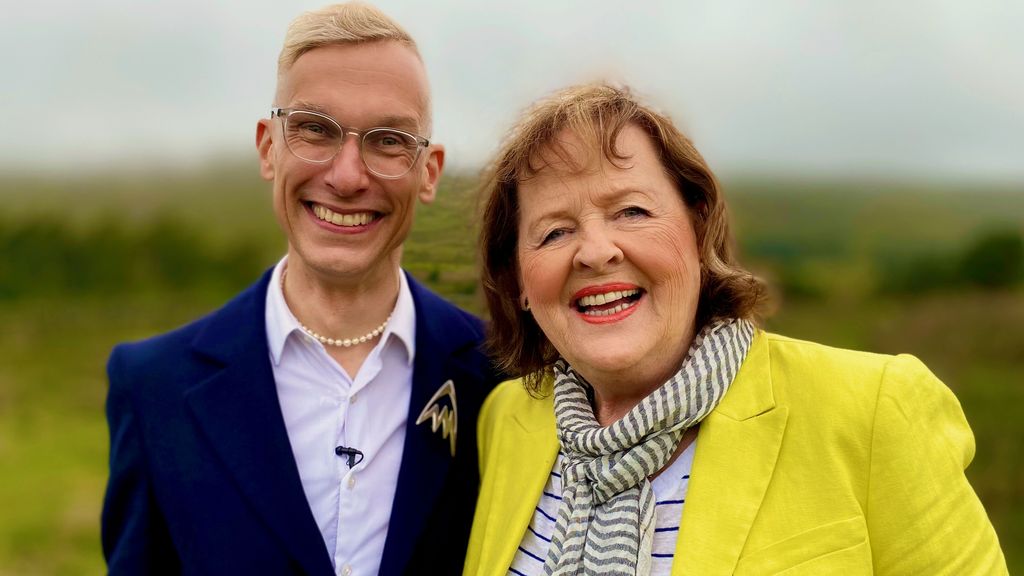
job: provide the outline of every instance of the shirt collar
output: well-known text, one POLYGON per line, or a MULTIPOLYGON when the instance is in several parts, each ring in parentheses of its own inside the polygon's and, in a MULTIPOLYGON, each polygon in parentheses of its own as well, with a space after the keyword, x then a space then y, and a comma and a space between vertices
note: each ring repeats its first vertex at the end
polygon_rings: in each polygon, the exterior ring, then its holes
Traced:
POLYGON ((385 341, 393 335, 404 345, 407 355, 407 364, 412 365, 415 353, 416 318, 414 300, 404 271, 399 270, 400 289, 397 301, 389 323, 381 339, 385 341))
MULTIPOLYGON (((279 365, 288 337, 293 333, 302 333, 299 323, 288 307, 284 297, 281 282, 282 272, 286 264, 287 256, 278 262, 273 271, 268 285, 265 314, 268 346, 274 365, 279 365)), ((393 335, 405 348, 409 366, 414 362, 416 321, 415 307, 408 281, 403 271, 399 270, 399 278, 400 284, 398 297, 389 322, 381 337, 381 342, 389 342, 393 335)))

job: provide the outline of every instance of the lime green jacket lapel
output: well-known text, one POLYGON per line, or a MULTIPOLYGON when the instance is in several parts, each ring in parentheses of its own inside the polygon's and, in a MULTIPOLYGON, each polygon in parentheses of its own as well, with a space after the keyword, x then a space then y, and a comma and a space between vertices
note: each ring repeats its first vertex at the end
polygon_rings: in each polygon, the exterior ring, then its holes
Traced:
POLYGON ((559 444, 557 438, 551 394, 540 400, 526 395, 519 380, 503 383, 486 401, 481 413, 478 437, 482 475, 482 484, 464 574, 505 576, 521 541, 528 527, 558 454, 559 444), (510 410, 511 418, 498 422, 490 420, 487 414, 499 401, 510 410), (486 426, 489 420, 494 426, 486 426))
POLYGON ((787 421, 788 409, 776 405, 772 389, 768 340, 759 332, 740 371, 721 403, 701 424, 675 555, 678 560, 673 567, 673 576, 711 576, 732 574, 736 566, 774 470, 787 421))

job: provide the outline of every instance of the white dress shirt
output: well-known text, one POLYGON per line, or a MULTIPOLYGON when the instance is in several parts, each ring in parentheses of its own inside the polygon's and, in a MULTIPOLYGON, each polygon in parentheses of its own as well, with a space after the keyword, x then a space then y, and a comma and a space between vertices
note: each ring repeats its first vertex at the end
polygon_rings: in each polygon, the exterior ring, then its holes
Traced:
MULTIPOLYGON (((415 340, 415 309, 408 283, 401 270, 399 295, 389 324, 356 374, 350 376, 327 352, 322 344, 304 333, 286 303, 280 284, 284 259, 274 269, 268 289, 266 304, 266 328, 273 371, 284 420, 303 488, 338 576, 372 576, 379 571, 401 463, 411 391, 415 340), (335 454, 336 446, 355 447, 365 455, 362 461, 349 470, 347 457, 335 454)), ((333 336, 350 337, 358 334, 340 333, 333 336)))

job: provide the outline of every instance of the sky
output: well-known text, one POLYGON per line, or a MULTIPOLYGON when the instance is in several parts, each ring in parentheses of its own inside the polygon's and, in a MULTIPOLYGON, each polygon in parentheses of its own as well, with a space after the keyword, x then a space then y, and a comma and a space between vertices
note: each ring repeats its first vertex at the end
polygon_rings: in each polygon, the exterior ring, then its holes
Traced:
MULTIPOLYGON (((434 90, 435 141, 446 144, 448 167, 474 169, 486 161, 519 112, 536 99, 566 85, 599 79, 625 83, 675 120, 718 173, 893 177, 1024 183, 1024 2, 1017 0, 672 0, 521 0, 517 2, 380 0, 377 5, 407 28, 419 43, 434 90)), ((0 23, 0 48, 5 52, 0 172, 67 172, 87 168, 191 167, 242 157, 255 159, 255 121, 269 112, 274 87, 276 59, 288 22, 300 12, 324 4, 307 0, 53 0, 7 8, 0 23)))

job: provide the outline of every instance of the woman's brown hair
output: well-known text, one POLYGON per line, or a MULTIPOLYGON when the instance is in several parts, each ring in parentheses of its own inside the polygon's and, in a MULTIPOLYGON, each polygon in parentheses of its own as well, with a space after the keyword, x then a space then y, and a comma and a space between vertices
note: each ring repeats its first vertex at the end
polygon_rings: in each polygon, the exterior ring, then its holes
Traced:
POLYGON ((539 153, 547 148, 564 157, 569 151, 559 150, 559 135, 565 131, 577 135, 582 142, 592 142, 609 161, 617 165, 627 158, 617 151, 618 134, 628 125, 638 126, 650 137, 669 176, 673 179, 693 217, 701 263, 701 287, 695 323, 698 332, 707 322, 721 318, 755 319, 766 298, 765 284, 739 265, 735 258, 726 205, 715 177, 692 143, 673 124, 670 119, 638 101, 629 90, 602 84, 590 84, 566 88, 534 104, 513 128, 485 173, 481 197, 484 203, 481 236, 483 288, 491 319, 487 343, 499 366, 508 374, 522 375, 527 388, 537 393, 544 372, 559 356, 529 312, 521 310, 517 250, 519 217, 518 184, 544 168, 539 163, 539 153))

